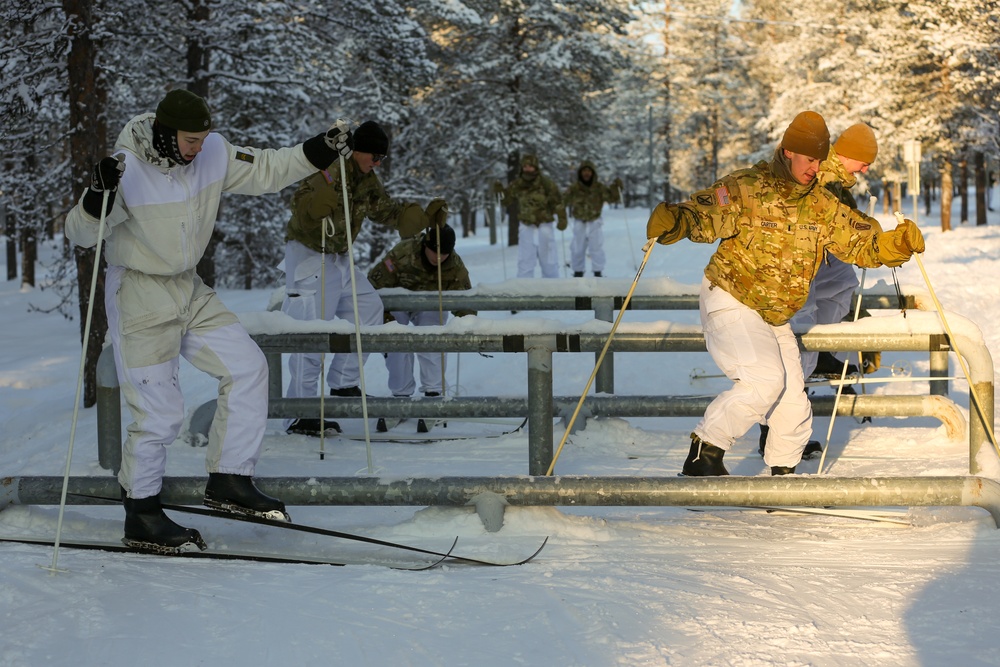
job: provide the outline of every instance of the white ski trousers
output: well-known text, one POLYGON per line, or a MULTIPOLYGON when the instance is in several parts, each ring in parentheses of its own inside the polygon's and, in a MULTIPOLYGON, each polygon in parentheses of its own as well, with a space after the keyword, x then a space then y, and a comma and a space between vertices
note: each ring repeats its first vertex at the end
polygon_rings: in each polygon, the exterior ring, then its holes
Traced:
MULTIPOLYGON (((346 254, 318 253, 295 241, 287 241, 284 265, 286 277, 286 292, 281 311, 298 320, 321 319, 332 320, 336 317, 354 323, 353 301, 350 277, 350 263, 346 254), (325 275, 325 289, 319 283, 325 275)), ((290 354, 289 361, 289 381, 286 396, 290 398, 317 397, 323 354, 290 354)), ((362 326, 377 325, 383 323, 383 304, 378 293, 361 270, 355 267, 354 273, 358 300, 358 311, 362 326)), ((327 384, 331 389, 359 386, 360 371, 356 352, 333 353, 327 376, 327 384)))
POLYGON ((554 236, 555 224, 550 222, 537 225, 530 225, 519 222, 518 243, 518 278, 529 278, 534 277, 534 269, 536 262, 540 265, 542 277, 547 278, 559 278, 557 250, 554 236))
POLYGON ((755 423, 766 422, 770 428, 764 462, 769 466, 796 466, 811 433, 812 411, 805 391, 797 344, 790 325, 772 326, 765 322, 757 312, 742 304, 724 290, 703 279, 700 294, 701 321, 708 350, 716 364, 734 384, 711 402, 693 432, 702 440, 728 451, 736 439, 744 435, 755 423))
MULTIPOLYGON (((816 324, 832 324, 841 322, 850 310, 853 295, 860 283, 853 265, 845 263, 834 257, 828 257, 828 261, 823 262, 810 287, 810 292, 805 304, 793 317, 790 322, 794 329, 800 331, 816 324)), ((801 363, 804 377, 809 378, 817 366, 818 352, 801 351, 801 363)))
MULTIPOLYGON (((443 395, 442 378, 445 363, 443 354, 439 352, 428 352, 424 353, 386 353, 386 365, 388 372, 388 386, 393 396, 412 396, 416 388, 414 376, 414 356, 419 363, 420 389, 421 393, 436 392, 443 395)), ((403 325, 412 324, 416 326, 435 326, 447 322, 450 312, 443 313, 443 322, 441 322, 442 314, 436 311, 393 311, 392 314, 397 322, 403 325)))
POLYGON ((166 465, 166 447, 176 441, 186 413, 179 380, 180 356, 218 381, 217 409, 209 432, 206 459, 206 471, 253 476, 266 426, 268 402, 268 372, 265 357, 237 319, 224 305, 212 289, 204 285, 193 269, 176 276, 151 276, 117 266, 108 266, 105 288, 105 304, 121 392, 134 420, 128 427, 118 479, 131 498, 143 498, 159 494, 166 465))
POLYGON ((574 272, 586 272, 586 257, 589 250, 592 271, 596 273, 604 270, 606 263, 606 255, 604 249, 603 218, 599 217, 589 223, 573 218, 573 238, 571 244, 571 267, 574 272))

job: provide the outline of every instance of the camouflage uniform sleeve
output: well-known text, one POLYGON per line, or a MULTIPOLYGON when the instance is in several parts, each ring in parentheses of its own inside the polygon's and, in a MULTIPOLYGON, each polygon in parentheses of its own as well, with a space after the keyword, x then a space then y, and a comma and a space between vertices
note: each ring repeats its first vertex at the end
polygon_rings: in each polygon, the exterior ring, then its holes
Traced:
MULTIPOLYGON (((457 254, 453 254, 450 259, 457 263, 453 268, 453 273, 447 285, 442 289, 458 291, 465 291, 470 290, 472 286, 470 277, 467 268, 461 259, 457 254)), ((462 317, 468 315, 478 315, 477 311, 469 309, 451 311, 455 317, 462 317)))
POLYGON ((709 188, 694 193, 690 200, 677 205, 675 219, 681 233, 692 241, 699 243, 711 243, 738 235, 741 218, 745 219, 743 200, 745 193, 736 177, 732 175, 719 181, 709 188))
POLYGON ((397 270, 398 260, 394 252, 394 247, 384 258, 373 266, 368 273, 368 278, 372 285, 377 289, 396 287, 399 286, 399 278, 397 270))
POLYGON ((606 193, 605 198, 605 202, 609 204, 619 203, 621 200, 621 193, 616 181, 609 186, 605 186, 606 193))
POLYGON ((878 243, 882 230, 878 221, 840 202, 831 193, 829 198, 837 203, 834 213, 830 242, 826 250, 842 261, 866 268, 874 268, 883 265, 878 257, 878 243))

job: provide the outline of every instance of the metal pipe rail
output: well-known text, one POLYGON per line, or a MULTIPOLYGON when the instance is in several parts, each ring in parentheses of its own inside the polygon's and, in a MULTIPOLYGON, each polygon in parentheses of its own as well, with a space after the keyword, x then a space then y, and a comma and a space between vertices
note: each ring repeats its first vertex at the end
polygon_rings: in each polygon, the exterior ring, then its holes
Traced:
MULTIPOLYGON (((496 530, 502 525, 503 506, 680 506, 684 507, 737 506, 839 507, 974 506, 987 510, 1000 527, 1000 483, 987 478, 930 476, 864 478, 796 476, 770 477, 707 477, 703 478, 600 476, 441 477, 432 479, 410 478, 393 480, 353 477, 297 477, 261 478, 256 481, 263 492, 281 498, 289 506, 475 506, 486 524, 489 519, 496 530)), ((0 510, 9 504, 28 505, 56 505, 60 502, 63 479, 59 476, 6 478, 0 486, 0 510)), ((87 495, 118 499, 121 488, 113 477, 70 477, 66 502, 71 505, 105 504, 87 495)), ((170 477, 163 479, 163 502, 186 505, 200 505, 204 498, 205 477, 170 477)))
MULTIPOLYGON (((398 288, 378 290, 387 311, 436 311, 440 308, 451 311, 464 310, 487 311, 592 311, 596 320, 614 322, 616 312, 621 310, 631 283, 613 279, 601 279, 596 287, 591 281, 585 284, 577 279, 564 280, 566 293, 557 295, 504 294, 504 283, 487 288, 479 287, 469 291, 444 291, 440 296, 435 292, 416 292, 398 288)), ((628 303, 628 310, 699 310, 698 285, 693 285, 689 294, 643 294, 641 288, 628 303)), ((594 387, 598 393, 614 393, 614 350, 609 350, 595 378, 594 387)), ((868 292, 862 294, 861 305, 868 310, 900 308, 900 296, 896 294, 868 292)), ((948 377, 947 353, 931 353, 931 373, 940 377, 948 377)), ((934 309, 924 307, 927 298, 911 294, 902 297, 902 306, 908 309, 934 309)), ((948 382, 931 382, 930 394, 948 395, 948 382)), ((595 352, 595 363, 599 354, 595 352)))
MULTIPOLYGON (((413 401, 406 399, 371 399, 371 407, 387 415, 436 417, 492 416, 502 409, 505 416, 528 416, 529 474, 538 475, 546 472, 553 456, 552 417, 566 416, 566 398, 557 403, 552 391, 552 353, 601 350, 607 339, 607 333, 570 332, 531 335, 494 332, 492 325, 489 333, 454 333, 446 327, 425 327, 420 331, 395 331, 380 327, 362 327, 362 344, 368 352, 482 352, 527 353, 528 383, 526 402, 515 405, 493 396, 485 399, 454 398, 413 401)), ((257 333, 252 336, 270 360, 270 418, 318 414, 318 399, 281 399, 281 353, 320 352, 354 352, 355 335, 344 333, 307 333, 275 334, 257 333)), ((952 349, 945 335, 937 333, 858 334, 809 332, 798 336, 801 347, 812 350, 901 350, 945 352, 952 349)), ((992 360, 982 340, 956 336, 956 342, 968 361, 973 381, 969 391, 976 391, 987 415, 971 409, 969 429, 970 473, 979 473, 978 454, 989 442, 986 424, 993 424, 994 389, 992 360)), ((843 399, 838 414, 867 415, 924 415, 937 417, 954 431, 961 419, 954 404, 944 398, 867 395, 843 399)), ((638 416, 640 409, 657 415, 684 416, 700 414, 711 397, 678 397, 642 398, 594 396, 585 403, 590 410, 603 408, 609 416, 638 416), (653 402, 664 404, 655 410, 653 402)), ((611 343, 611 350, 634 352, 705 351, 704 337, 697 327, 689 326, 673 331, 619 331, 611 343)), ((105 425, 98 444, 100 465, 115 471, 120 466, 121 424, 111 424, 101 415, 120 403, 116 376, 113 387, 98 390, 98 423, 105 425)), ((360 417, 360 399, 337 399, 338 414, 360 417)), ((820 415, 825 404, 821 399, 814 402, 820 415)), ((112 381, 106 376, 99 376, 99 383, 112 381)), ((335 328, 341 324, 323 323, 335 328)))
MULTIPOLYGON (((596 295, 592 293, 551 295, 505 294, 501 291, 494 294, 476 291, 443 291, 440 300, 437 292, 416 292, 395 288, 378 290, 385 310, 420 311, 437 311, 439 306, 445 310, 508 311, 594 311, 596 319, 613 320, 604 318, 600 314, 620 310, 628 288, 629 282, 619 295, 596 295)), ((699 310, 699 297, 696 291, 689 294, 634 294, 628 306, 628 310, 699 310)), ((899 307, 898 297, 894 294, 864 293, 862 297, 862 307, 868 309, 895 309, 899 307)), ((903 297, 904 306, 908 309, 921 309, 922 299, 911 294, 903 297)), ((615 281, 608 280, 601 283, 613 285, 615 281)))

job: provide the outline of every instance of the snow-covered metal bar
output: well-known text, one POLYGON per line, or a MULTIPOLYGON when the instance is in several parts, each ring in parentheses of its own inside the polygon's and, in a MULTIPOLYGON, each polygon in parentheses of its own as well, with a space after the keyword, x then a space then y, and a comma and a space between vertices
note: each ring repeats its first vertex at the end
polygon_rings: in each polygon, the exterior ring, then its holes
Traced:
MULTIPOLYGON (((1000 527, 1000 482, 975 476, 867 477, 795 476, 773 477, 715 477, 701 478, 602 476, 546 476, 414 478, 304 477, 259 478, 256 483, 263 491, 283 499, 288 506, 464 506, 477 503, 484 495, 496 496, 501 505, 526 506, 674 506, 697 507, 722 506, 859 507, 974 506, 986 509, 1000 527)), ((59 505, 63 479, 59 476, 6 478, 0 489, 0 509, 8 504, 31 505, 59 505)), ((114 477, 70 477, 67 504, 90 505, 102 502, 85 496, 119 498, 120 487, 114 477)), ((205 477, 165 477, 162 494, 164 502, 187 505, 202 504, 205 477)))

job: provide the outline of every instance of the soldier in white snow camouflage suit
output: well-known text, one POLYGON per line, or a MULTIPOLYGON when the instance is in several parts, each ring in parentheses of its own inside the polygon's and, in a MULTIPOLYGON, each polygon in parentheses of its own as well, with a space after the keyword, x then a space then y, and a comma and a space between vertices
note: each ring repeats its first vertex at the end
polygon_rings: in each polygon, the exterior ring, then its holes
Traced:
POLYGON ((92 184, 66 218, 66 236, 80 247, 96 245, 103 195, 107 193, 107 242, 104 249, 108 265, 105 290, 108 326, 123 396, 134 421, 129 425, 118 478, 125 493, 125 544, 138 549, 167 553, 206 546, 197 530, 177 526, 163 511, 159 498, 169 445, 175 441, 184 420, 184 400, 178 381, 180 356, 218 381, 218 405, 207 442, 205 504, 232 511, 287 518, 283 503, 260 492, 251 482, 266 428, 268 371, 264 355, 210 286, 204 284, 195 271, 213 233, 222 192, 256 195, 276 192, 330 165, 346 147, 346 134, 334 128, 291 148, 267 149, 234 146, 212 129, 209 107, 202 98, 184 89, 168 92, 153 112, 132 118, 119 135, 115 149, 124 159, 105 158, 96 165, 92 184))
POLYGON ((722 456, 755 423, 765 422, 771 427, 765 459, 773 474, 793 474, 811 432, 812 410, 806 395, 797 343, 788 321, 805 304, 812 280, 827 253, 861 267, 897 266, 924 249, 923 237, 914 222, 907 220, 890 232, 871 233, 876 221, 839 202, 829 190, 818 185, 815 178, 821 161, 829 155, 829 134, 823 117, 813 111, 800 112, 786 130, 772 160, 732 173, 681 204, 660 203, 651 213, 646 236, 666 245, 687 238, 700 243, 720 242, 705 271, 700 298, 701 320, 708 350, 719 367, 734 385, 714 399, 692 434, 692 444, 682 473, 689 476, 728 475, 722 456))

